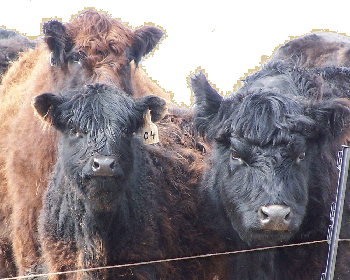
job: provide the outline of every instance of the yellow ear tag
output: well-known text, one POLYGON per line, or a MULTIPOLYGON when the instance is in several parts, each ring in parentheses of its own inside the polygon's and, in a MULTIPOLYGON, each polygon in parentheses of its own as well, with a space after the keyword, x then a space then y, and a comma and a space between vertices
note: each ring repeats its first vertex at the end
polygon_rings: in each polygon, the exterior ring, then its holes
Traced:
POLYGON ((148 109, 145 114, 144 117, 144 125, 142 128, 141 133, 144 145, 148 145, 156 143, 160 142, 159 141, 158 129, 156 125, 151 120, 150 110, 148 109))

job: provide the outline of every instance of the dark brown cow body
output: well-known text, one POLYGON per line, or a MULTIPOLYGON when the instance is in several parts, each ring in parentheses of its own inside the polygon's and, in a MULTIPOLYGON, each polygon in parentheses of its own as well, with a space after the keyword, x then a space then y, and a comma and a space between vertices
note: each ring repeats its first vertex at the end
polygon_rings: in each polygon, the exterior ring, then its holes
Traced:
MULTIPOLYGON (((11 244, 19 276, 39 271, 40 258, 37 231, 37 218, 42 207, 42 196, 48 184, 48 177, 56 157, 56 134, 50 129, 44 129, 40 121, 35 117, 31 106, 32 98, 39 93, 48 92, 58 93, 70 89, 78 89, 89 83, 100 82, 115 86, 134 96, 140 96, 152 93, 170 100, 168 96, 145 75, 137 66, 143 56, 150 52, 157 45, 163 34, 160 29, 152 26, 145 26, 134 31, 129 29, 120 22, 111 18, 104 14, 89 10, 80 14, 69 23, 63 24, 57 21, 51 21, 43 25, 44 36, 44 42, 39 42, 36 48, 22 55, 18 61, 12 66, 4 77, 0 90, 0 152, 0 238, 3 242, 3 248, 11 244)), ((5 271, 4 267, 0 271, 5 271)))
POLYGON ((350 67, 350 38, 336 33, 326 32, 320 32, 306 35, 292 40, 279 48, 271 58, 273 60, 283 60, 293 65, 301 66, 309 68, 334 66, 341 67, 350 67))

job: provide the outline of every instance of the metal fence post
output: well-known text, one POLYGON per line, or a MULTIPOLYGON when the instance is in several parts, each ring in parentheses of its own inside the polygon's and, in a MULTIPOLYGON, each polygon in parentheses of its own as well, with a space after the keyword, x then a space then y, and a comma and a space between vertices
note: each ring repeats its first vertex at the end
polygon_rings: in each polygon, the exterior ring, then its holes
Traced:
POLYGON ((322 273, 321 280, 333 280, 335 268, 339 237, 341 226, 342 218, 345 196, 346 187, 348 175, 350 154, 349 147, 344 145, 341 152, 339 152, 338 161, 338 167, 339 171, 338 184, 336 199, 335 203, 332 203, 330 215, 331 223, 330 227, 329 227, 327 239, 330 239, 329 245, 329 249, 328 253, 326 271, 322 273))

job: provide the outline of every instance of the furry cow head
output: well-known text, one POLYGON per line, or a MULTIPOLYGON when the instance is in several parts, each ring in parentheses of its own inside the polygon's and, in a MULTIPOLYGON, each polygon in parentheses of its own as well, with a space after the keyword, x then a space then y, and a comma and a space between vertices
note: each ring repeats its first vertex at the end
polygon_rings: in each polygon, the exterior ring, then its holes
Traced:
POLYGON ((251 245, 273 245, 300 237, 321 232, 325 234, 328 222, 330 184, 336 184, 336 172, 335 163, 336 153, 347 134, 350 121, 350 103, 347 99, 333 98, 329 94, 326 100, 320 98, 324 89, 319 83, 319 78, 298 69, 289 69, 278 63, 266 67, 246 80, 246 84, 235 93, 223 98, 210 86, 202 72, 191 78, 191 82, 195 97, 195 124, 199 132, 212 144, 213 148, 203 180, 203 188, 209 198, 233 230, 246 242, 251 245))
POLYGON ((132 95, 132 88, 130 84, 130 62, 134 61, 136 65, 141 61, 142 57, 151 52, 159 42, 164 33, 158 28, 153 26, 145 26, 133 31, 128 28, 119 21, 111 18, 104 14, 92 10, 88 10, 80 14, 69 23, 64 24, 56 20, 49 21, 43 25, 43 31, 45 36, 45 40, 51 53, 50 61, 52 65, 57 71, 57 76, 64 76, 62 83, 69 88, 75 88, 84 84, 101 83, 105 83, 117 86, 128 93, 132 95))
POLYGON ((62 170, 62 176, 66 177, 82 191, 88 199, 99 201, 107 193, 113 191, 122 191, 123 184, 133 172, 135 155, 142 144, 136 134, 144 124, 144 114, 150 109, 152 121, 159 121, 165 109, 165 101, 158 97, 150 95, 134 101, 119 90, 111 88, 100 84, 87 86, 80 92, 65 93, 66 97, 45 93, 34 98, 33 106, 40 117, 59 131, 61 135, 59 143, 58 162, 62 170))

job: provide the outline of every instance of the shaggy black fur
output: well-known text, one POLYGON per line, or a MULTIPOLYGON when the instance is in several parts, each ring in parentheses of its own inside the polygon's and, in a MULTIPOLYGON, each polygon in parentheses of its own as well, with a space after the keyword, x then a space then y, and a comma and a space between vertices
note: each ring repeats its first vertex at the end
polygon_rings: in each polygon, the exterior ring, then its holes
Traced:
MULTIPOLYGON (((206 198, 203 205, 213 210, 209 218, 216 229, 217 238, 227 241, 225 250, 235 250, 326 239, 331 202, 335 200, 338 172, 336 166, 337 153, 349 138, 350 114, 350 105, 348 92, 343 89, 349 87, 349 71, 333 67, 318 69, 307 69, 291 67, 280 62, 266 64, 261 70, 247 78, 243 87, 233 94, 223 98, 210 86, 202 72, 191 78, 191 82, 195 97, 195 124, 198 130, 212 144, 212 151, 208 157, 207 164, 202 181, 202 190, 206 198), (291 213, 288 230, 263 230, 258 213, 260 206, 281 205, 290 207, 291 213)), ((328 244, 323 244, 262 251, 242 254, 228 258, 228 272, 227 279, 264 279, 268 280, 303 279, 319 279, 325 268, 328 244)), ((347 243, 341 243, 337 269, 336 279, 350 279, 347 269, 350 261, 345 252, 349 249, 347 243)), ((349 237, 349 209, 350 197, 348 192, 341 235, 349 237)))
MULTIPOLYGON (((143 145, 139 136, 135 135, 144 122, 143 116, 146 110, 150 109, 153 121, 157 121, 162 117, 166 102, 157 96, 146 96, 134 101, 119 91, 100 85, 87 87, 82 93, 66 93, 62 96, 46 94, 35 97, 34 106, 39 115, 46 121, 54 126, 60 133, 57 163, 53 172, 50 184, 43 201, 44 205, 40 222, 40 230, 44 257, 51 271, 58 271, 172 258, 198 253, 201 237, 193 226, 196 218, 196 203, 193 197, 194 188, 185 187, 193 185, 191 176, 185 160, 179 160, 175 155, 181 151, 171 151, 172 144, 165 148, 158 145, 147 147, 143 145), (113 175, 108 176, 95 176, 91 169, 92 165, 91 160, 100 156, 107 156, 115 159, 113 175)), ((89 272, 78 276, 87 279, 203 279, 205 275, 197 261, 182 263, 163 263, 155 265, 145 265, 125 269, 89 272)))
POLYGON ((9 67, 12 62, 18 59, 19 53, 35 47, 35 43, 30 40, 24 36, 17 34, 16 32, 0 28, 0 81, 1 83, 2 77, 9 67))

